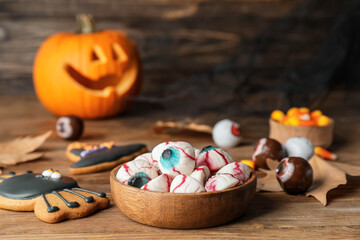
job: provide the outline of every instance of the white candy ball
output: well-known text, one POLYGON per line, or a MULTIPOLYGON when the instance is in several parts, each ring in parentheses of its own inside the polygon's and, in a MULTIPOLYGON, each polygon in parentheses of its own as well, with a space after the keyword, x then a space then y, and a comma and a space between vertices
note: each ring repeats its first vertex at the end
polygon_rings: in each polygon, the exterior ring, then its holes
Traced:
POLYGON ((300 157, 306 160, 309 160, 314 154, 314 147, 312 143, 307 138, 301 137, 294 137, 289 139, 288 139, 283 146, 285 150, 288 157, 300 157))
POLYGON ((224 119, 216 123, 214 127, 213 128, 212 137, 216 145, 220 147, 234 147, 240 143, 242 138, 240 134, 240 125, 237 123, 228 119, 224 119))

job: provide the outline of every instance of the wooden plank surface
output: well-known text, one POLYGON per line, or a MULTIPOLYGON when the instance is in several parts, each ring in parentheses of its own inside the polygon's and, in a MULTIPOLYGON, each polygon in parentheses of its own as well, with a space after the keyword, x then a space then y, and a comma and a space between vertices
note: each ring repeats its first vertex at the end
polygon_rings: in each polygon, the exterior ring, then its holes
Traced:
MULTIPOLYGON (((296 238, 317 239, 360 239, 360 178, 349 178, 349 184, 329 192, 329 205, 325 208, 314 198, 302 196, 291 196, 284 193, 257 193, 253 201, 243 217, 226 225, 212 228, 195 230, 174 230, 154 228, 131 221, 123 215, 114 204, 110 191, 109 180, 109 171, 105 172, 78 176, 72 176, 78 181, 80 186, 97 191, 105 191, 111 199, 111 207, 86 218, 50 225, 39 221, 32 212, 16 212, 0 210, 0 239, 69 239, 80 238, 84 239, 103 238, 129 239, 133 238, 146 239, 222 239, 226 238, 257 239, 292 239, 296 238)), ((151 125, 157 120, 163 120, 164 113, 154 110, 154 114, 138 112, 136 106, 128 114, 112 119, 97 121, 85 121, 85 133, 82 140, 91 143, 96 143, 108 140, 113 140, 120 144, 142 142, 147 144, 150 149, 159 143, 166 140, 183 140, 188 141, 196 147, 212 144, 210 136, 185 134, 172 136, 164 135, 155 135, 151 129, 151 125)), ((10 97, 0 96, 0 142, 10 140, 19 136, 39 134, 54 128, 56 118, 46 111, 37 101, 34 97, 10 97)), ((336 141, 332 148, 339 156, 342 161, 360 166, 360 115, 344 116, 339 112, 334 117, 336 121, 335 135, 336 141)), ((40 172, 51 167, 58 169, 65 175, 70 175, 68 167, 72 164, 65 157, 65 149, 68 143, 53 135, 40 149, 46 152, 45 157, 37 161, 7 168, 5 171, 14 171, 19 173, 28 170, 40 172)), ((255 144, 258 139, 268 134, 267 118, 245 117, 236 119, 242 124, 244 139, 244 143, 238 147, 228 150, 235 159, 250 159, 255 144)), ((220 117, 212 114, 211 120, 216 121, 220 117)))

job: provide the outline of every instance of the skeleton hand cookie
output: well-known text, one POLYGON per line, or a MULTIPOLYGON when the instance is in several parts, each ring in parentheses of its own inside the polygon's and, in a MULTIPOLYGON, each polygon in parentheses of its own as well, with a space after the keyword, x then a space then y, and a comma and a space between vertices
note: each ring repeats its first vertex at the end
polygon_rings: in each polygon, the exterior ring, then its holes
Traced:
POLYGON ((71 178, 62 176, 60 172, 49 169, 40 174, 35 174, 29 171, 24 174, 18 175, 11 172, 7 175, 0 176, 0 208, 9 210, 20 211, 34 211, 36 216, 41 220, 48 223, 54 223, 69 219, 73 219, 85 217, 98 210, 104 209, 108 207, 109 203, 105 193, 98 193, 88 190, 80 188, 75 180, 71 178))

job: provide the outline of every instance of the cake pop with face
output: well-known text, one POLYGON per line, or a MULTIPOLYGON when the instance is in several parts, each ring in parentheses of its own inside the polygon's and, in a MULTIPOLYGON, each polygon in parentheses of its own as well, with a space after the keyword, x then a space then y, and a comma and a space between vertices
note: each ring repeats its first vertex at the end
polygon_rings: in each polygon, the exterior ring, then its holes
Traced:
POLYGON ((259 141, 252 156, 252 158, 255 162, 256 167, 265 169, 269 169, 266 162, 267 157, 268 158, 279 161, 282 159, 283 155, 283 151, 282 146, 279 142, 274 139, 268 138, 263 138, 259 140, 259 141))
POLYGON ((220 121, 215 124, 213 129, 212 136, 215 143, 218 147, 226 147, 224 148, 234 147, 240 143, 242 138, 241 137, 240 125, 237 123, 228 119, 225 119, 220 121))
POLYGON ((56 131, 58 136, 66 140, 76 140, 80 138, 83 132, 84 125, 82 120, 79 118, 75 116, 65 116, 59 118, 56 123, 56 131))

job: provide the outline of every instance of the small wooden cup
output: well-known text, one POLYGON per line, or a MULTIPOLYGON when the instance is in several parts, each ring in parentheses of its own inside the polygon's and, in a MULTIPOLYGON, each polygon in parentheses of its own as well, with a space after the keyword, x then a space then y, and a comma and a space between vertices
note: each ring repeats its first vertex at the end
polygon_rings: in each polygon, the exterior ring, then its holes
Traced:
POLYGON ((189 229, 210 227, 227 223, 241 216, 254 196, 256 191, 257 178, 253 170, 250 179, 242 185, 229 189, 220 191, 199 193, 167 193, 144 190, 121 183, 116 178, 116 174, 121 165, 112 170, 110 176, 111 192, 114 200, 117 206, 125 216, 140 223, 157 227, 179 229, 189 229))
POLYGON ((328 147, 332 144, 333 138, 334 122, 331 118, 329 124, 325 126, 311 126, 313 127, 305 126, 292 126, 283 124, 276 121, 272 119, 269 119, 270 130, 269 137, 274 139, 278 141, 283 145, 289 138, 294 137, 304 137, 308 139, 312 142, 314 146, 328 147))

